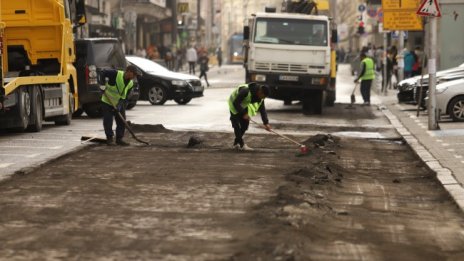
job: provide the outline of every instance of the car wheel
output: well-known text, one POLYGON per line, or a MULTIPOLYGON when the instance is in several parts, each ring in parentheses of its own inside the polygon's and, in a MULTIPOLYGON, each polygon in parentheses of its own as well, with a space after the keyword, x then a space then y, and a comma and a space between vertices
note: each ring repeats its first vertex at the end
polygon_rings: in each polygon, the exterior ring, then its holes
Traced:
POLYGON ((129 102, 126 107, 126 110, 129 110, 135 107, 137 103, 137 101, 132 101, 134 102, 129 102))
POLYGON ((85 111, 81 108, 77 109, 73 114, 73 117, 80 117, 84 112, 85 111))
POLYGON ((90 118, 98 118, 103 116, 102 110, 100 104, 87 104, 86 106, 85 104, 83 108, 85 112, 90 118))
POLYGON ((184 105, 189 103, 192 99, 193 98, 175 98, 174 101, 180 105, 184 105))
POLYGON ((149 102, 153 105, 162 105, 166 102, 167 98, 167 92, 165 87, 159 86, 152 86, 148 91, 148 98, 149 102))
POLYGON ((453 98, 449 104, 448 110, 449 114, 453 121, 464 121, 464 96, 460 96, 453 98))

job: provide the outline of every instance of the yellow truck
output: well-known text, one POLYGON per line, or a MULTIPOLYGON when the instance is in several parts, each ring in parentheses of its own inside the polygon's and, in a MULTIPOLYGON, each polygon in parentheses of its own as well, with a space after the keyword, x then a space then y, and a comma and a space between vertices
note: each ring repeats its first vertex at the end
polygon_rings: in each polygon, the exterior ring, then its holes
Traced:
POLYGON ((53 121, 58 125, 70 125, 72 114, 78 103, 77 81, 76 70, 73 65, 75 58, 74 38, 73 32, 79 25, 83 25, 86 21, 84 0, 34 0, 6 1, 0 0, 0 82, 0 128, 20 131, 27 130, 37 132, 41 130, 43 121, 53 121))

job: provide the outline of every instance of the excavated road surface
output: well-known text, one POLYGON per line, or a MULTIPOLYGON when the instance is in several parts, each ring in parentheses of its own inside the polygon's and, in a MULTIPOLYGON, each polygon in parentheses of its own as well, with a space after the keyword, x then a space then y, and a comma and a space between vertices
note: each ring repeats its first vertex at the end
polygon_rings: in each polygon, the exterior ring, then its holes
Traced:
POLYGON ((141 138, 150 141, 151 146, 134 145, 126 147, 93 145, 49 163, 29 173, 19 173, 7 181, 0 183, 0 259, 7 260, 303 260, 464 260, 464 217, 434 176, 400 139, 388 140, 341 138, 323 135, 300 139, 311 149, 308 155, 298 155, 298 148, 272 135, 247 135, 247 143, 257 150, 252 152, 237 152, 227 148, 233 138, 231 133, 207 133, 173 132, 145 126, 137 130, 141 138))

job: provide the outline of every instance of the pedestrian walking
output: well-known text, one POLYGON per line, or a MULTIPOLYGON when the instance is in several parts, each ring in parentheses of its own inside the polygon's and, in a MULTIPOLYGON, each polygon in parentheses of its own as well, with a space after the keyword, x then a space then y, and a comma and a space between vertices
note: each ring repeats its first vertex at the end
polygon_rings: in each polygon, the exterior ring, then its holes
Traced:
POLYGON ((362 97, 364 102, 363 105, 370 105, 370 97, 371 87, 372 83, 375 78, 375 71, 374 67, 375 67, 373 59, 367 56, 366 53, 362 52, 360 56, 361 60, 361 72, 358 77, 353 82, 358 83, 360 79, 361 81, 361 86, 360 88, 362 97))
POLYGON ((192 46, 187 50, 186 54, 186 58, 189 65, 189 73, 191 74, 195 74, 195 65, 198 59, 197 53, 196 49, 192 46))
POLYGON ((414 51, 415 62, 413 66, 412 76, 418 76, 422 74, 422 65, 423 53, 420 48, 421 47, 417 46, 414 51))
POLYGON ((125 71, 109 69, 101 71, 99 75, 100 79, 100 82, 105 84, 105 89, 101 99, 103 118, 103 123, 108 145, 114 145, 114 133, 112 128, 113 124, 113 117, 116 121, 116 144, 124 146, 130 145, 123 140, 125 130, 125 126, 124 122, 125 118, 125 113, 126 99, 129 92, 133 86, 133 80, 137 74, 136 66, 128 65, 125 71), (119 117, 118 112, 121 114, 124 120, 119 117), (113 104, 116 105, 114 109, 113 104))
POLYGON ((404 74, 404 79, 406 79, 412 77, 413 69, 413 67, 416 61, 415 62, 415 57, 413 53, 411 52, 406 48, 405 47, 403 51, 404 63, 404 70, 403 68, 404 74))
POLYGON ((265 107, 264 99, 269 96, 269 87, 252 82, 251 83, 239 85, 232 93, 229 98, 228 102, 230 113, 230 120, 234 129, 235 139, 232 147, 237 150, 242 150, 249 151, 253 149, 244 143, 243 137, 249 126, 250 118, 254 116, 259 112, 261 116, 264 127, 267 131, 271 130, 265 107))
POLYGON ((209 60, 208 56, 206 52, 202 52, 198 61, 200 65, 200 76, 199 74, 200 81, 202 77, 204 77, 207 84, 207 87, 210 87, 210 85, 207 78, 207 72, 209 69, 209 60))
POLYGON ((218 47, 216 53, 218 63, 218 67, 221 67, 222 65, 223 60, 221 47, 218 47))

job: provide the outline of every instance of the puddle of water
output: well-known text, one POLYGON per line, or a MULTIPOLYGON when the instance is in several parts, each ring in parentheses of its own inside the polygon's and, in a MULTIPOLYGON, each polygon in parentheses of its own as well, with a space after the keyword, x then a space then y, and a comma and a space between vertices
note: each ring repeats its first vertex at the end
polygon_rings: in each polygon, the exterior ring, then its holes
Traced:
POLYGON ((332 133, 332 135, 337 136, 349 137, 356 138, 375 139, 384 139, 387 137, 378 132, 363 132, 347 131, 343 131, 341 132, 336 132, 332 133))

